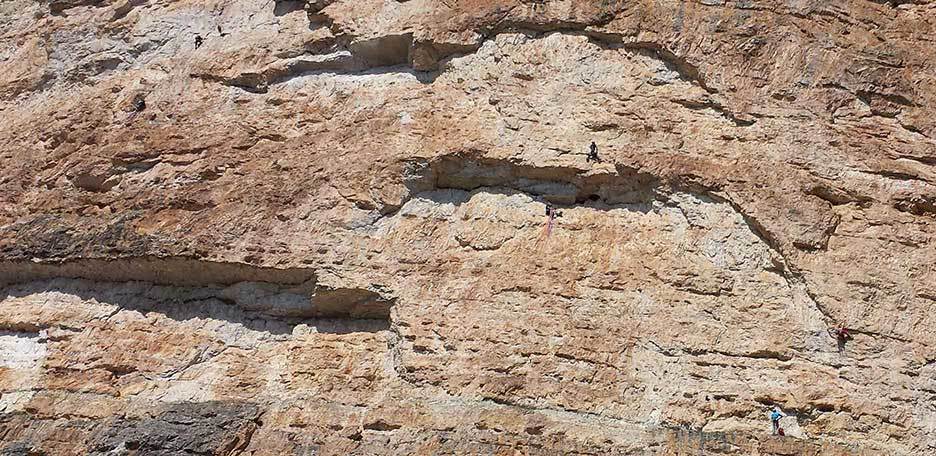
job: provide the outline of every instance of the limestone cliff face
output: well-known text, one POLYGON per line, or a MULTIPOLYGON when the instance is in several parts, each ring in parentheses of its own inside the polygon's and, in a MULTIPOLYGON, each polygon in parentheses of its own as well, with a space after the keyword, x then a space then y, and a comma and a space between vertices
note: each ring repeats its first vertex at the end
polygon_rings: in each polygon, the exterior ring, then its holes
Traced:
POLYGON ((308 0, 304 1, 6 0, 0 8, 0 454, 56 455, 117 454, 549 454, 936 455, 936 18, 936 3, 926 0, 601 0, 308 0), (768 408, 782 407, 785 436, 772 436, 768 408), (590 141, 598 144, 601 163, 585 161, 590 141), (547 202, 563 213, 551 223, 544 212, 547 202), (844 324, 853 338, 839 342, 833 331, 844 324))

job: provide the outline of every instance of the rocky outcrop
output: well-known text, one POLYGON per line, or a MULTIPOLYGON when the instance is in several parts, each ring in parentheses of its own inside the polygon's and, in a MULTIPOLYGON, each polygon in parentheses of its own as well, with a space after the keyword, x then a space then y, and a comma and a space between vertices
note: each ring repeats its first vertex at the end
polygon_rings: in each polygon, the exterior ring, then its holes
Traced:
POLYGON ((248 445, 253 434, 262 422, 256 406, 210 402, 197 404, 185 403, 170 407, 155 416, 138 419, 117 419, 91 443, 95 454, 112 454, 122 452, 141 454, 238 454, 248 445))
POLYGON ((13 1, 0 5, 0 330, 0 454, 613 454, 912 455, 936 452, 933 309, 936 298, 936 137, 933 52, 936 4, 926 1, 531 1, 347 0, 269 2, 13 1), (781 406, 785 436, 773 435, 767 412, 781 406), (601 162, 585 160, 590 141, 598 144, 601 162), (547 203, 563 215, 548 218, 547 203), (844 325, 852 338, 835 337, 844 325))

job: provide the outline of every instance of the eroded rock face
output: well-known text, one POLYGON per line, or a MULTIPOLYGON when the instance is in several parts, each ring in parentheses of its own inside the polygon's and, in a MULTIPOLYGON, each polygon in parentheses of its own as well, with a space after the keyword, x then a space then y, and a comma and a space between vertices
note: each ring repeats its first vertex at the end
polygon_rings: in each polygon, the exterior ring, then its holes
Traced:
POLYGON ((51 2, 11 1, 0 5, 0 362, 0 454, 737 454, 928 454, 936 451, 936 339, 931 330, 936 300, 936 143, 933 2, 820 1, 391 1, 173 2, 68 0, 51 2), (781 406, 785 436, 772 436, 768 411, 781 406), (585 161, 589 142, 597 142, 602 161, 585 161), (834 329, 850 327, 851 340, 836 340, 834 329), (563 214, 550 221, 547 203, 563 214))

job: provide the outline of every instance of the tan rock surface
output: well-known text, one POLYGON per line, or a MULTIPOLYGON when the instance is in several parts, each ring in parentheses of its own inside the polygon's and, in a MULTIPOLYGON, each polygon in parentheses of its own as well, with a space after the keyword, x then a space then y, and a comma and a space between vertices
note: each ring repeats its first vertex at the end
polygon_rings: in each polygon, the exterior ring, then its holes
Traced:
POLYGON ((936 453, 936 337, 933 332, 936 285, 936 3, 928 1, 813 0, 587 1, 432 0, 180 1, 11 1, 0 9, 0 454, 556 454, 915 455, 936 453), (772 436, 768 409, 781 406, 786 436, 772 436), (830 332, 843 324, 854 338, 841 345, 830 332), (585 162, 590 141, 598 143, 602 163, 585 162), (557 205, 563 216, 548 224, 545 203, 557 205))

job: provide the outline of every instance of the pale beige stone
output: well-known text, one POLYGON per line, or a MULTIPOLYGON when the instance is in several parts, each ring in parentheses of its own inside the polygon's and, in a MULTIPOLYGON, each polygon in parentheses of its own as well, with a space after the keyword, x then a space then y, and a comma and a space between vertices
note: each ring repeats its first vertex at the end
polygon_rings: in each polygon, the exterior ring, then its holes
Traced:
POLYGON ((108 2, 58 0, 0 5, 0 426, 0 451, 54 454, 554 454, 916 455, 936 452, 934 303, 936 299, 936 145, 933 2, 594 1, 408 0, 108 2), (783 408, 786 437, 772 436, 767 413, 775 404, 783 408), (602 163, 586 162, 589 142, 597 142, 602 163), (844 324, 853 338, 839 345, 832 333, 844 324), (549 222, 545 204, 555 205, 563 215, 549 222))

